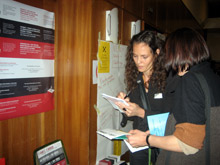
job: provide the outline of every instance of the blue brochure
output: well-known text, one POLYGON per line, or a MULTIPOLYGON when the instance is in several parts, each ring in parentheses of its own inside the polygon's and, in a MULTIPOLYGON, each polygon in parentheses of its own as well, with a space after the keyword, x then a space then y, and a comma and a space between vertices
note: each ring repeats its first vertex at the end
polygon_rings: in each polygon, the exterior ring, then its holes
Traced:
POLYGON ((164 113, 153 115, 147 116, 148 124, 150 132, 150 134, 160 136, 164 136, 166 127, 167 120, 169 115, 169 112, 165 113, 164 113))

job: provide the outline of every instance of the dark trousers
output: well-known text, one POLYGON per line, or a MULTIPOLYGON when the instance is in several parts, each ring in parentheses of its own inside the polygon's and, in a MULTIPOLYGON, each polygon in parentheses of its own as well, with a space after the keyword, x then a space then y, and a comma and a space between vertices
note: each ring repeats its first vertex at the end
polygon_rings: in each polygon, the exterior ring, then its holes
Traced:
MULTIPOLYGON (((130 165, 148 165, 148 160, 149 156, 148 153, 148 149, 144 149, 146 150, 137 151, 139 152, 133 152, 135 153, 130 152, 130 165)), ((152 164, 155 164, 156 162, 157 157, 159 153, 159 149, 157 148, 151 148, 151 160, 152 164)))

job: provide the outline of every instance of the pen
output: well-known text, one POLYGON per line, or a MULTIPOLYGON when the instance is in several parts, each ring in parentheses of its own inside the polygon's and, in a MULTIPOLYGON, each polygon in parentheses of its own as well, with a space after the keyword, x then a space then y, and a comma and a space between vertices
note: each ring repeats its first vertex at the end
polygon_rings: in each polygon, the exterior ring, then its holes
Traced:
POLYGON ((129 91, 124 98, 125 100, 127 98, 130 93, 130 91, 129 91))
MULTIPOLYGON (((128 92, 124 98, 125 100, 127 98, 130 93, 130 91, 128 91, 128 92)), ((124 111, 127 111, 125 110, 127 109, 123 108, 124 111)))

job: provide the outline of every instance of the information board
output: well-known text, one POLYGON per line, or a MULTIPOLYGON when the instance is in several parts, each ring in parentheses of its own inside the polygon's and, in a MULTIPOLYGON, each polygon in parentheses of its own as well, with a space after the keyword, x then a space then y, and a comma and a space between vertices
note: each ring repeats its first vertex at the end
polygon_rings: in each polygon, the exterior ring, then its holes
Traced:
POLYGON ((54 13, 41 9, 29 6, 18 2, 7 0, 1 0, 0 3, 0 74, 0 120, 4 120, 17 117, 48 111, 54 109, 54 34, 54 13))

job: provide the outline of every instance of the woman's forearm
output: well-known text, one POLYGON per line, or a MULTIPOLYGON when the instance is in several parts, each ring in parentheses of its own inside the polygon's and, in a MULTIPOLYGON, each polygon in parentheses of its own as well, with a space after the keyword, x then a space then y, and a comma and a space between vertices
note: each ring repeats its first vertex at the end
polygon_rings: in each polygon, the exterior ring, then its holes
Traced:
MULTIPOLYGON (((150 135, 148 139, 148 142, 151 147, 155 147, 171 151, 182 152, 183 152, 178 143, 178 139, 173 135, 167 136, 158 136, 150 135)), ((150 132, 149 130, 145 132, 138 130, 132 130, 128 133, 131 134, 126 137, 128 137, 128 141, 133 147, 137 147, 146 146, 147 144, 146 140, 148 134, 149 136, 150 132)))
POLYGON ((172 135, 168 136, 158 136, 150 135, 150 137, 148 139, 150 146, 151 146, 167 150, 172 151, 179 152, 183 152, 178 143, 178 141, 176 137, 172 135))

